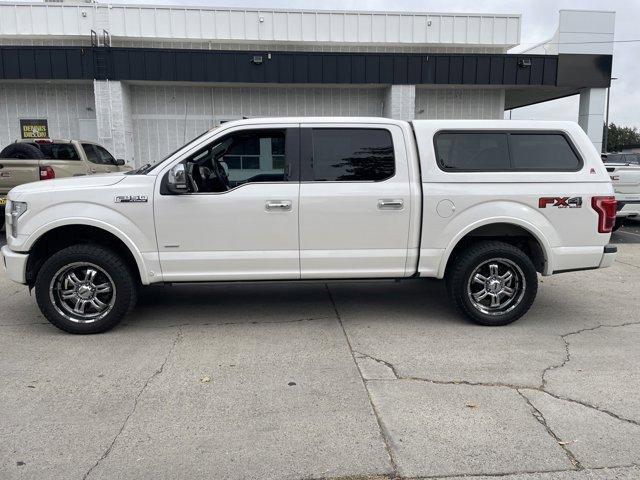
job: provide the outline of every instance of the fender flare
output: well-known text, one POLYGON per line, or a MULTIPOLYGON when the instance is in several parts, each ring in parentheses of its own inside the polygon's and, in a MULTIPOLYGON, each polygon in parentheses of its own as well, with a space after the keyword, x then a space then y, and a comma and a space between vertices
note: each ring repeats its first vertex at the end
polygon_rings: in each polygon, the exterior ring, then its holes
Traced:
POLYGON ((57 228, 67 226, 76 226, 81 225, 94 227, 105 231, 113 235, 123 242, 134 258, 142 283, 146 285, 150 283, 144 260, 142 254, 135 244, 125 233, 109 224, 95 219, 83 217, 68 217, 52 221, 43 225, 29 235, 23 246, 26 251, 30 250, 39 239, 48 232, 57 228))
POLYGON ((497 216, 476 221, 463 229, 450 241, 443 253, 438 270, 438 278, 443 278, 451 254, 455 248, 464 237, 473 231, 481 227, 494 224, 512 224, 520 227, 527 231, 537 240, 541 247, 545 258, 545 267, 543 275, 549 275, 553 270, 553 252, 551 244, 544 233, 537 227, 533 224, 525 220, 519 218, 507 216, 497 216))

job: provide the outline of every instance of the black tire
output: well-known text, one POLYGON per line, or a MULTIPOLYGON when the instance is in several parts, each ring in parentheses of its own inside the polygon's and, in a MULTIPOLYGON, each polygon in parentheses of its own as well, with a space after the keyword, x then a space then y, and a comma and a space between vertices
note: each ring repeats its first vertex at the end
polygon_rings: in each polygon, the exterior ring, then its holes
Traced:
POLYGON ((37 303, 44 316, 55 326, 67 332, 75 334, 92 334, 104 332, 114 327, 134 308, 137 301, 138 283, 134 274, 124 260, 112 250, 101 246, 89 244, 78 244, 63 249, 50 256, 39 270, 35 285, 37 303), (80 283, 75 283, 71 278, 79 279, 72 276, 83 269, 96 271, 87 283, 88 272, 80 283), (82 314, 69 310, 70 303, 81 302, 82 314), (102 312, 93 306, 96 298, 99 305, 107 305, 102 312), (69 299, 63 299, 63 285, 67 292, 72 292, 69 299), (93 295, 90 299, 84 300, 81 294, 93 295), (95 316, 92 318, 83 318, 83 314, 95 316), (106 291, 101 293, 96 289, 101 287, 106 291), (105 287, 108 284, 112 287, 109 292, 105 287), (87 308, 96 312, 87 312, 87 308))
POLYGON ((537 294, 538 283, 537 272, 530 258, 521 250, 507 243, 496 241, 485 241, 471 244, 455 258, 446 275, 447 290, 450 298, 460 312, 477 324, 488 326, 502 326, 513 322, 525 314, 531 306, 537 294), (493 302, 495 298, 504 305, 494 307, 493 302), (510 297, 507 288, 514 292, 510 297), (506 277, 511 270, 511 278, 506 277), (490 275, 482 275, 485 271, 490 275))
POLYGON ((5 147, 0 153, 0 158, 13 159, 44 159, 44 155, 38 147, 27 143, 16 142, 5 147))
POLYGON ((614 225, 612 228, 613 233, 614 232, 621 228, 623 226, 624 222, 625 221, 621 218, 616 218, 614 225))

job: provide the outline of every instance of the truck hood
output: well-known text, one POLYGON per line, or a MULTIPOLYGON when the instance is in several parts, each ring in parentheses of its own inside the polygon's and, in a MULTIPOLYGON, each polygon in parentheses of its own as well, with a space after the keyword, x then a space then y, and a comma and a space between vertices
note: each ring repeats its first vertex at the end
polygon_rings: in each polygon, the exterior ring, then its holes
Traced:
POLYGON ((23 184, 12 189, 8 195, 10 199, 19 200, 19 197, 25 194, 44 192, 51 192, 63 190, 76 190, 110 186, 118 183, 124 179, 124 173, 119 172, 113 173, 73 177, 32 182, 32 183, 23 184))

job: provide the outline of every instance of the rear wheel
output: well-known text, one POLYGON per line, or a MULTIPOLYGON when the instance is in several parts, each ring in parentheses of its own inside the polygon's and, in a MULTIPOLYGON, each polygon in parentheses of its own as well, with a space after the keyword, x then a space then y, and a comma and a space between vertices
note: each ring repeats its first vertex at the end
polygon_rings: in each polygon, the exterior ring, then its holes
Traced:
POLYGON ((515 321, 527 312, 535 299, 538 284, 537 273, 532 262, 524 252, 510 244, 494 241, 475 243, 457 256, 447 275, 447 287, 450 298, 460 312, 476 323, 483 325, 494 326, 506 325, 515 321))
POLYGON ((87 334, 104 332, 114 327, 135 305, 137 297, 137 283, 130 269, 120 256, 108 249, 101 246, 87 244, 70 246, 53 254, 42 266, 38 273, 35 286, 37 303, 45 317, 55 326, 70 333, 87 334))

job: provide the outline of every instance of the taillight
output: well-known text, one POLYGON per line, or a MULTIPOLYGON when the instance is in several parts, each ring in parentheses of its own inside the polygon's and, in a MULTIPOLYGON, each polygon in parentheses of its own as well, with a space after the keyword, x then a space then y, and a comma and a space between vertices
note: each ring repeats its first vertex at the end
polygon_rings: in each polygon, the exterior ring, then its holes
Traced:
POLYGON ((53 179, 55 178, 55 172, 52 167, 48 166, 40 166, 39 170, 40 174, 40 180, 44 180, 53 179))
POLYGON ((615 223, 616 217, 616 201, 614 196, 597 196, 592 198, 592 207, 598 214, 598 233, 610 233, 615 223))

